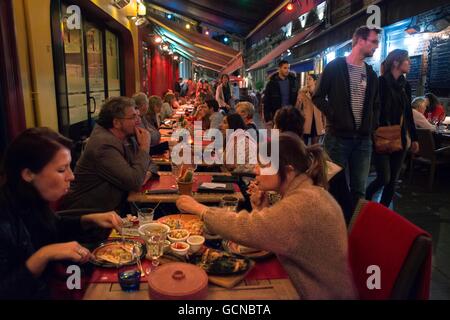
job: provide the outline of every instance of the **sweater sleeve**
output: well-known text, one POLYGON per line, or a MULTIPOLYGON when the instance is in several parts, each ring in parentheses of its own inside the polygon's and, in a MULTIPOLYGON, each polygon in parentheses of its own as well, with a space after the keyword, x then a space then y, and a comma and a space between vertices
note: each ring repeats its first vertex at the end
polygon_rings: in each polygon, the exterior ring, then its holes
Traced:
POLYGON ((302 232, 297 219, 293 216, 303 210, 301 204, 297 204, 293 201, 281 201, 271 207, 258 211, 255 210, 250 213, 244 210, 236 214, 219 208, 209 209, 204 216, 204 220, 208 229, 215 234, 220 234, 222 237, 246 246, 265 250, 279 254, 284 255, 288 253, 289 248, 286 244, 290 241, 300 241, 302 232))
POLYGON ((101 146, 101 150, 98 150, 97 165, 98 174, 104 179, 114 185, 118 188, 127 191, 138 191, 142 185, 150 160, 149 154, 142 150, 138 150, 136 155, 133 158, 130 164, 127 161, 122 153, 118 150, 116 146, 107 144, 101 146))

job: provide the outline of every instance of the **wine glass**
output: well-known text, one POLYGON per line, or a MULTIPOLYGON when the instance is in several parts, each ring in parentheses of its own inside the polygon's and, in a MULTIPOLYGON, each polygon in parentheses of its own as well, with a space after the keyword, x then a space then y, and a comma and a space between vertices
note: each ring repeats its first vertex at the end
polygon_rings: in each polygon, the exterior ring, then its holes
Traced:
POLYGON ((152 261, 153 271, 159 264, 159 258, 163 255, 164 251, 164 243, 166 236, 165 231, 161 230, 152 230, 154 231, 150 231, 146 232, 147 255, 152 261))

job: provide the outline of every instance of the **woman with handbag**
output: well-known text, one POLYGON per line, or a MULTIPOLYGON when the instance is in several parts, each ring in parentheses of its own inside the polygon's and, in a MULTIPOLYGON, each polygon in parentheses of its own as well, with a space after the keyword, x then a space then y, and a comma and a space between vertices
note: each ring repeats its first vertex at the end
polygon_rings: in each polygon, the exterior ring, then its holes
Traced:
POLYGON ((384 187, 382 194, 380 203, 389 207, 393 197, 396 183, 407 151, 410 147, 412 153, 416 153, 419 148, 411 107, 411 88, 404 75, 410 71, 410 59, 406 50, 396 49, 389 53, 384 63, 384 74, 379 78, 380 102, 380 106, 379 126, 374 135, 374 160, 377 176, 375 180, 369 185, 366 191, 366 199, 371 200, 375 193, 382 187, 384 187))

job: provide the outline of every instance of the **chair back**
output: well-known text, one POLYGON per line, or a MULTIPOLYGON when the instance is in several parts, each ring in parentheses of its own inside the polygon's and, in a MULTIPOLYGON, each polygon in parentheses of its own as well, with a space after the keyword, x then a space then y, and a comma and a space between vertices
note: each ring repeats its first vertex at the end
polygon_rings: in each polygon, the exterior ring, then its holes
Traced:
POLYGON ((427 233, 401 216, 378 203, 372 202, 368 202, 359 206, 360 210, 354 214, 350 225, 349 244, 349 256, 355 284, 361 299, 366 300, 409 299, 428 299, 431 276, 431 236, 427 233), (376 286, 379 280, 379 288, 376 286))
POLYGON ((435 159, 435 143, 434 139, 433 134, 430 130, 426 129, 421 129, 417 128, 416 131, 418 139, 419 147, 419 151, 417 155, 415 156, 424 158, 431 161, 435 159))

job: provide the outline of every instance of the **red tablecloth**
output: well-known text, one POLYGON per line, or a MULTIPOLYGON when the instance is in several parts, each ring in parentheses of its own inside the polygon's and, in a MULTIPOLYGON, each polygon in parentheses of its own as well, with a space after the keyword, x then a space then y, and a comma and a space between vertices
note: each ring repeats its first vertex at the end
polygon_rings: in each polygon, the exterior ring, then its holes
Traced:
MULTIPOLYGON (((288 278, 288 276, 276 257, 270 259, 257 262, 254 267, 246 277, 247 280, 258 280, 279 279, 283 279, 288 278)), ((118 283, 117 269, 111 268, 99 268, 101 267, 95 269, 88 283, 118 283)), ((146 259, 142 261, 144 270, 151 266, 151 262, 146 259)), ((141 278, 141 282, 148 281, 146 277, 141 278)))

